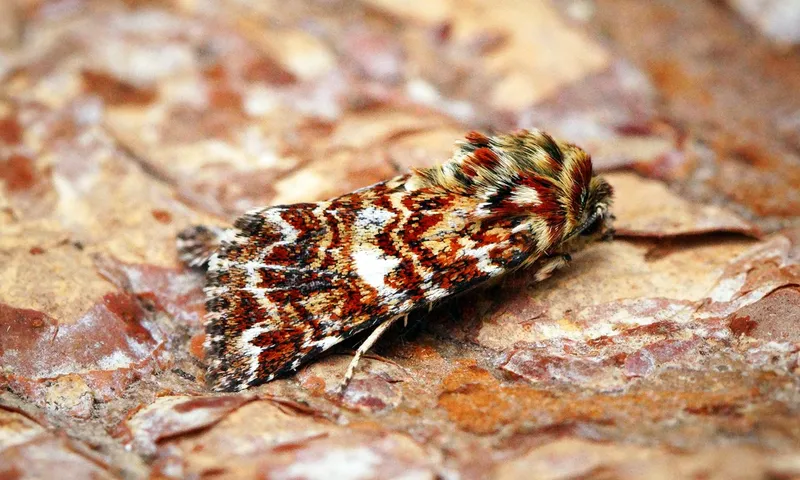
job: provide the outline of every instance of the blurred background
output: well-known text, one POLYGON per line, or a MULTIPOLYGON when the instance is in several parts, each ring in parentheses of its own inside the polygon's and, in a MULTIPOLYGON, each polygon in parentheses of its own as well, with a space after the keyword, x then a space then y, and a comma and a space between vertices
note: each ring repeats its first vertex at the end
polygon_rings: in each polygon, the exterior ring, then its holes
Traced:
POLYGON ((15 478, 124 478, 210 476, 284 478, 489 478, 792 478, 800 474, 800 387, 797 376, 800 309, 800 6, 798 0, 407 0, 309 0, 286 2, 246 0, 5 0, 0 3, 0 387, 0 474, 15 478), (491 291, 432 313, 421 328, 385 338, 343 398, 332 391, 350 358, 346 349, 287 378, 240 395, 214 396, 203 387, 203 276, 181 268, 175 257, 175 233, 198 222, 225 225, 253 206, 322 200, 447 158, 466 131, 500 132, 535 127, 585 148, 616 190, 617 241, 592 247, 566 271, 539 285, 523 272, 491 291))

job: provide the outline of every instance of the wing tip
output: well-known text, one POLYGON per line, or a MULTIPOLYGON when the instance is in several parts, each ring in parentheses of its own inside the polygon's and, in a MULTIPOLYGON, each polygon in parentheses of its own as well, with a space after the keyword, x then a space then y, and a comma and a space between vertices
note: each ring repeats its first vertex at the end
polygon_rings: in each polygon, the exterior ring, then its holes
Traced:
POLYGON ((176 240, 179 259, 185 264, 194 268, 207 268, 210 257, 218 250, 221 244, 224 233, 226 229, 220 227, 212 226, 199 225, 187 228, 178 233, 176 240))
POLYGON ((232 346, 231 339, 225 336, 213 335, 207 335, 207 341, 205 345, 206 356, 213 359, 207 366, 205 378, 206 385, 212 390, 218 392, 238 392, 273 380, 277 376, 273 373, 266 377, 255 374, 251 370, 254 357, 232 346))
POLYGON ((254 379, 248 378, 251 376, 231 365, 227 365, 223 362, 216 366, 209 366, 206 375, 206 383, 211 390, 218 392, 239 392, 268 382, 274 379, 275 375, 271 375, 266 378, 257 377, 254 379))
POLYGON ((219 392, 235 392, 244 390, 250 386, 248 382, 244 381, 245 375, 231 364, 223 360, 218 360, 213 362, 208 366, 205 379, 207 384, 211 390, 219 392))

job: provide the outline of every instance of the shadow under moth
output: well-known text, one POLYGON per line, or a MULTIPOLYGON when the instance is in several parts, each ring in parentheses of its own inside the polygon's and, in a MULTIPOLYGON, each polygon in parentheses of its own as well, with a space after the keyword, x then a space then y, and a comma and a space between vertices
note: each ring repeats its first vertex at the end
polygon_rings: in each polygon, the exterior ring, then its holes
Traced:
POLYGON ((350 381, 359 359, 393 322, 522 267, 539 281, 569 261, 570 255, 592 241, 611 234, 609 207, 613 190, 605 180, 593 174, 591 159, 580 147, 555 140, 543 131, 523 131, 489 137, 473 131, 457 144, 453 157, 439 166, 419 169, 324 202, 283 205, 254 209, 243 215, 228 229, 200 226, 187 229, 178 235, 179 256, 187 265, 206 268, 208 382, 217 391, 236 391, 267 382, 288 373, 358 332, 373 330, 355 354, 345 375, 343 387, 350 381))

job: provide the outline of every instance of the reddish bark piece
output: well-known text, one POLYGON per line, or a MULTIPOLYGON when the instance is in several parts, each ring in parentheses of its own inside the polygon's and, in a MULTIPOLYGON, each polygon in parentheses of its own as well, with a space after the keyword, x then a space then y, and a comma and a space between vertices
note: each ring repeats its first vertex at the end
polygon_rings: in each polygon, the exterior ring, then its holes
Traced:
POLYGON ((645 376, 654 372, 656 368, 662 364, 677 360, 681 356, 688 352, 691 348, 699 343, 699 339, 686 340, 666 339, 646 346, 632 354, 627 356, 624 366, 624 371, 626 375, 634 377, 637 376, 645 376))
POLYGON ((242 78, 250 82, 259 83, 264 83, 277 86, 283 86, 290 85, 297 82, 297 77, 286 69, 272 58, 267 56, 261 56, 246 64, 242 72, 242 78))
POLYGON ((36 438, 47 434, 46 423, 43 419, 35 418, 28 414, 14 407, 6 406, 0 401, 0 451, 1 451, 13 445, 24 443, 36 438))
POLYGON ((743 335, 750 335, 755 328, 758 324, 749 317, 751 316, 734 314, 734 315, 730 320, 730 328, 733 333, 738 336, 743 335))
POLYGON ((191 354, 201 361, 205 358, 205 350, 204 346, 206 335, 204 332, 193 336, 190 340, 189 350, 191 354))
POLYGON ((502 366, 503 369, 536 383, 542 383, 561 382, 575 384, 586 384, 592 381, 596 382, 604 380, 608 381, 613 374, 610 370, 614 363, 601 357, 589 356, 562 356, 548 355, 543 352, 538 352, 534 350, 515 350, 502 366))
POLYGON ((633 479, 642 476, 642 471, 652 478, 655 474, 667 478, 697 478, 718 479, 772 476, 779 478, 793 476, 798 470, 796 466, 782 463, 791 458, 757 448, 734 446, 711 447, 705 446, 687 451, 677 452, 670 448, 663 449, 637 445, 590 441, 579 438, 561 438, 543 445, 538 445, 518 457, 498 465, 492 477, 498 480, 513 480, 521 478, 604 478, 633 479))
MULTIPOLYGON (((510 389, 499 388, 495 379, 485 370, 472 365, 466 365, 452 373, 444 379, 442 384, 443 390, 438 399, 438 405, 446 411, 451 422, 468 432, 479 434, 488 434, 494 432, 513 421, 513 417, 521 404, 510 389)), ((540 395, 542 402, 551 397, 547 393, 530 391, 532 396, 540 395)))
MULTIPOLYGON (((182 434, 163 439, 156 444, 158 459, 153 471, 168 469, 174 472, 181 472, 177 476, 190 476, 194 473, 206 473, 209 469, 229 478, 249 478, 254 476, 262 456, 273 456, 273 448, 289 450, 309 439, 324 436, 339 427, 315 414, 316 412, 289 399, 270 396, 243 405, 225 415, 213 426, 186 435, 182 434)), ((166 397, 174 400, 159 400, 157 404, 161 403, 160 408, 143 410, 143 414, 152 411, 167 418, 191 420, 192 413, 177 415, 171 411, 170 402, 181 403, 189 397, 166 397)), ((199 410, 202 419, 220 412, 199 410)), ((139 413, 130 420, 136 422, 139 413)), ((130 428, 135 435, 136 430, 134 425, 130 428)))
POLYGON ((132 295, 110 293, 74 323, 61 325, 57 321, 38 311, 14 308, 0 303, 0 328, 4 333, 0 342, 0 362, 4 367, 4 373, 14 389, 41 400, 48 393, 47 382, 73 374, 83 379, 95 398, 108 399, 115 397, 131 382, 153 368, 156 354, 164 341, 163 335, 157 326, 150 323, 147 313, 132 295))
POLYGON ((273 478, 344 478, 358 472, 368 475, 362 478, 388 477, 393 479, 401 471, 428 479, 437 462, 424 447, 406 435, 386 430, 370 421, 353 423, 345 427, 316 416, 314 411, 279 398, 270 398, 251 402, 232 412, 214 426, 190 435, 180 435, 164 439, 158 443, 158 459, 153 467, 156 472, 169 470, 183 476, 214 473, 222 478, 248 478, 262 476, 273 478))
POLYGON ((329 435, 312 438, 289 445, 277 447, 267 454, 260 457, 258 464, 258 471, 272 478, 393 478, 402 477, 426 479, 435 478, 435 469, 433 459, 428 456, 423 448, 408 437, 396 433, 364 430, 340 431, 329 435))
POLYGON ((370 355, 364 358, 355 377, 343 391, 339 392, 343 373, 351 359, 350 355, 332 355, 319 362, 308 366, 298 373, 298 380, 305 389, 316 395, 326 396, 335 403, 350 410, 369 412, 389 411, 398 407, 403 401, 403 383, 408 380, 406 372, 391 361, 370 355))
POLYGON ((352 381, 343 393, 343 404, 348 407, 362 410, 375 412, 395 407, 401 403, 402 395, 399 391, 399 387, 393 386, 392 383, 383 378, 373 376, 366 379, 357 379, 352 381))
POLYGON ((616 204, 614 210, 616 218, 615 227, 617 236, 650 237, 659 238, 696 235, 718 232, 740 233, 756 237, 761 234, 756 227, 732 212, 720 207, 690 202, 671 190, 665 185, 657 181, 645 179, 629 173, 613 173, 608 175, 608 179, 614 188, 617 196, 621 201, 616 204))
POLYGON ((17 144, 21 142, 23 137, 23 130, 15 115, 8 115, 0 118, 0 141, 9 145, 17 144))
POLYGON ((744 307, 733 314, 729 318, 730 329, 737 335, 746 335, 766 341, 791 342, 800 342, 800 288, 794 287, 786 287, 774 291, 760 300, 744 307))
POLYGON ((796 247, 791 238, 780 235, 776 235, 755 246, 728 264, 716 285, 708 292, 707 297, 698 308, 698 313, 701 318, 725 318, 747 306, 756 302, 773 292, 783 287, 795 285, 800 285, 800 264, 793 254, 796 247))
POLYGON ((0 162, 0 179, 4 181, 6 187, 9 192, 16 192, 28 190, 34 186, 37 182, 39 175, 34 166, 33 160, 28 157, 17 154, 13 154, 0 162))
MULTIPOLYGON (((695 307, 693 302, 656 298, 637 298, 620 300, 587 307, 575 314, 573 322, 582 329, 578 332, 571 328, 562 329, 556 324, 544 325, 540 330, 548 333, 548 339, 532 342, 519 342, 507 354, 501 368, 528 381, 541 385, 556 384, 581 385, 588 388, 622 388, 636 376, 645 376, 655 372, 659 364, 676 360, 681 364, 682 347, 687 348, 703 342, 701 338, 687 340, 681 336, 691 329, 700 329, 705 336, 711 337, 717 330, 692 318, 695 307)), ((534 329, 539 328, 535 319, 532 323, 534 329)))
POLYGON ((78 451, 69 440, 60 439, 49 436, 43 436, 27 442, 15 445, 0 451, 0 478, 6 479, 29 478, 52 478, 55 473, 66 478, 114 479, 118 477, 110 472, 107 466, 94 458, 90 458, 78 451))
POLYGON ((619 334, 599 336, 582 341, 560 338, 529 344, 522 344, 508 352, 500 368, 537 385, 567 385, 598 389, 623 388, 635 376, 646 376, 656 371, 656 367, 661 363, 680 359, 679 351, 670 356, 669 346, 684 345, 685 340, 674 339, 687 326, 669 322, 656 322, 649 324, 622 329, 619 334), (630 374, 636 370, 642 375, 630 374), (644 342, 647 346, 636 349, 644 342))
POLYGON ((172 396, 160 398, 154 403, 136 413, 133 417, 125 423, 132 435, 134 447, 144 454, 151 454, 155 452, 159 441, 193 432, 212 426, 233 411, 257 397, 249 395, 231 396, 185 397, 172 396))
POLYGON ((146 105, 151 103, 157 98, 157 92, 152 88, 145 88, 139 87, 104 72, 86 70, 82 72, 82 78, 86 92, 98 95, 107 105, 146 105))
POLYGON ((152 299, 165 311, 181 324, 197 327, 201 325, 205 311, 205 299, 202 292, 202 279, 200 275, 190 270, 161 267, 143 264, 131 264, 122 262, 110 257, 97 257, 96 263, 102 275, 122 289, 139 296, 152 299))
POLYGON ((240 114, 242 109, 242 98, 241 94, 234 90, 220 85, 215 86, 210 88, 208 92, 208 99, 209 107, 216 110, 223 110, 227 109, 240 114))
POLYGON ((609 324, 620 331, 620 335, 640 334, 645 332, 645 328, 653 324, 685 320, 690 315, 695 302, 665 298, 657 298, 639 297, 641 298, 623 299, 610 302, 587 306, 576 313, 576 321, 588 329, 602 330, 604 324, 609 324))
POLYGON ((735 201, 749 208, 759 216, 794 217, 800 215, 800 160, 797 155, 760 145, 751 145, 741 146, 733 145, 720 152, 720 155, 730 159, 719 166, 719 174, 710 180, 712 188, 723 192, 735 201))
POLYGON ((163 224, 169 224, 172 220, 172 215, 168 211, 161 209, 155 209, 151 211, 152 216, 158 221, 163 224))
POLYGON ((9 201, 3 203, 0 199, 0 204, 4 203, 9 213, 18 218, 37 218, 44 217, 52 211, 57 200, 53 182, 52 168, 48 166, 40 166, 25 148, 25 153, 11 152, 0 152, 0 197, 5 196, 9 201))

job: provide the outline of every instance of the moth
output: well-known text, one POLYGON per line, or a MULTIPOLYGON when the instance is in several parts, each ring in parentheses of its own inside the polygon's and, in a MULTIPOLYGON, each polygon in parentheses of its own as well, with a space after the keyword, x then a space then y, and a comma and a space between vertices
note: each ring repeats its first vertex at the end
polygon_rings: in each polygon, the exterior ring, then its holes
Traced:
POLYGON ((570 260, 570 254, 611 232, 611 185, 593 173, 591 157, 577 146, 556 140, 544 132, 524 130, 490 137, 473 131, 457 144, 452 158, 437 167, 415 169, 404 175, 323 202, 273 206, 251 210, 236 220, 232 228, 194 226, 178 234, 179 257, 188 265, 207 268, 207 379, 216 391, 236 391, 264 383, 291 372, 342 341, 361 332, 373 330, 358 349, 344 377, 343 387, 351 379, 360 358, 395 321, 521 268, 528 268, 535 280, 542 280, 570 260))

